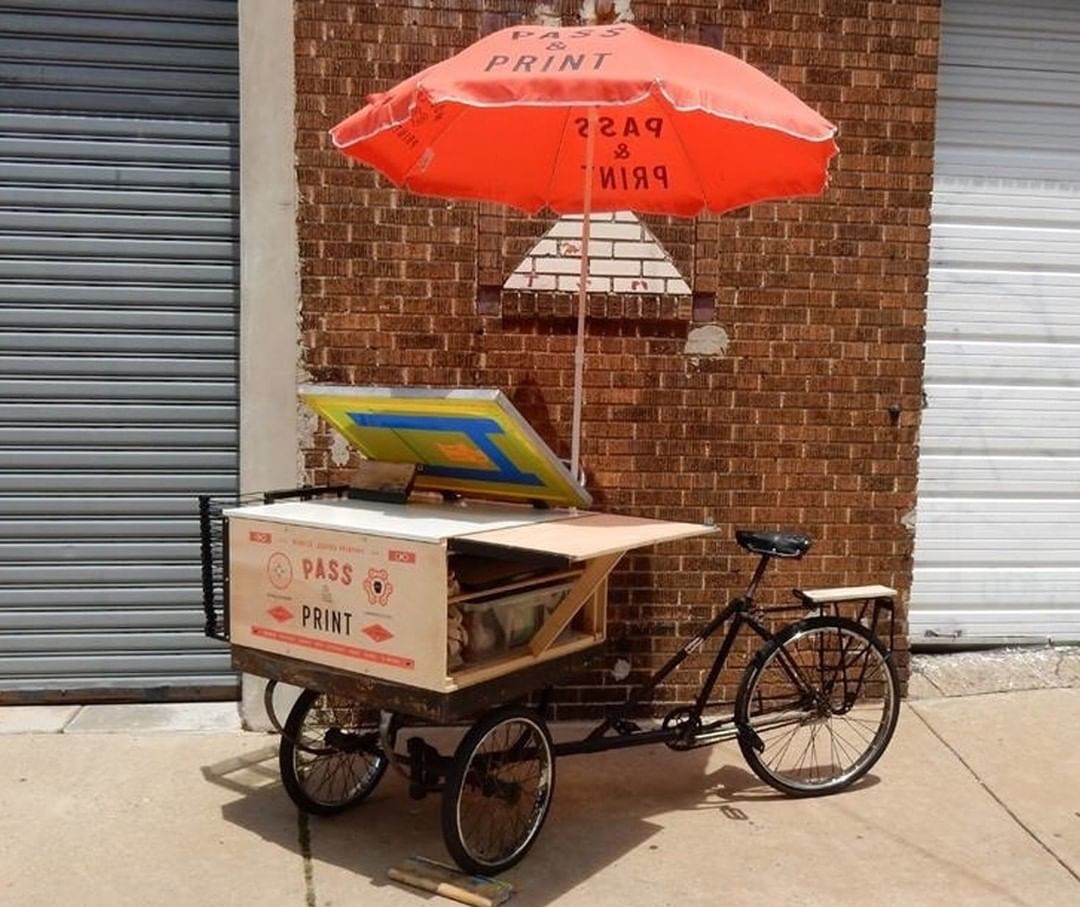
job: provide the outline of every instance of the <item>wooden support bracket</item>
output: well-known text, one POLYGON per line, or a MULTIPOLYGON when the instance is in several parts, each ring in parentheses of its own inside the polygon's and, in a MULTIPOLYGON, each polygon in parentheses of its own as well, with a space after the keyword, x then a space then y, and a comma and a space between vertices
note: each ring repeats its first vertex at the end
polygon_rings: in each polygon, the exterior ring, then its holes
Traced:
POLYGON ((588 562, 580 577, 563 600, 549 616, 529 642, 529 649, 533 656, 539 656, 550 646, 602 583, 622 557, 624 552, 619 552, 598 557, 588 562))

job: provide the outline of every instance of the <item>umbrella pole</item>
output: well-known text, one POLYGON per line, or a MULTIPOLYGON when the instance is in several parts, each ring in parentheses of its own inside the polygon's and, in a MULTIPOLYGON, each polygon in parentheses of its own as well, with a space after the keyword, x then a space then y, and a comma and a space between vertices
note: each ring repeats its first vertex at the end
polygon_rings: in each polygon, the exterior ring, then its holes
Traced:
POLYGON ((589 247, 591 228, 591 210, 592 178, 595 145, 596 109, 590 107, 584 173, 582 240, 580 263, 578 313, 574 363, 575 368, 572 425, 571 472, 575 479, 579 479, 579 470, 583 397, 583 383, 585 352, 584 348, 589 267, 589 247))

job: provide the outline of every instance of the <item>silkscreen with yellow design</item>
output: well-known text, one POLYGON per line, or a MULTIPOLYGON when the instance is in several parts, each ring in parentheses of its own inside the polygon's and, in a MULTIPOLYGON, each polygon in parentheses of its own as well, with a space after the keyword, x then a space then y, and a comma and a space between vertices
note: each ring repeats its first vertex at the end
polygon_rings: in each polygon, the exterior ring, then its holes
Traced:
POLYGON ((366 458, 387 462, 422 464, 414 487, 467 495, 580 507, 591 505, 591 497, 500 391, 489 389, 360 388, 310 385, 300 388, 300 397, 366 458))

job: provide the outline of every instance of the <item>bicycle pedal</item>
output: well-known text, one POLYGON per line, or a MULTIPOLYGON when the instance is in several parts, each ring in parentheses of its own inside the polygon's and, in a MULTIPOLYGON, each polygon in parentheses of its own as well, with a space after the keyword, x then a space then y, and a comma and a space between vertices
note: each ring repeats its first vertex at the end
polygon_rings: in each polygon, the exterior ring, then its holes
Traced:
POLYGON ((632 735, 642 732, 642 728, 634 722, 626 719, 620 719, 613 724, 613 729, 621 735, 632 735))

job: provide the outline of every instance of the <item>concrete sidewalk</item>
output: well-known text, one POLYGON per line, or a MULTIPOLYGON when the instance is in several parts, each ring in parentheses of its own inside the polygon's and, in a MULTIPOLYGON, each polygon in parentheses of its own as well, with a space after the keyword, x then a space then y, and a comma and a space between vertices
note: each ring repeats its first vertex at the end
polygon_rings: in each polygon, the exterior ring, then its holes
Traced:
MULTIPOLYGON (((733 745, 675 754, 662 746, 562 759, 552 813, 533 851, 505 877, 518 887, 512 905, 859 905, 1074 905, 1080 903, 1080 687, 916 699, 904 704, 895 741, 867 781, 840 795, 814 800, 786 800, 758 783, 733 745)), ((293 809, 278 780, 275 738, 240 732, 233 705, 193 708, 160 706, 0 709, 0 780, 0 905, 223 905, 412 905, 446 902, 387 882, 386 868, 414 853, 444 859, 437 796, 415 802, 391 771, 368 803, 337 819, 306 818, 293 809)))

